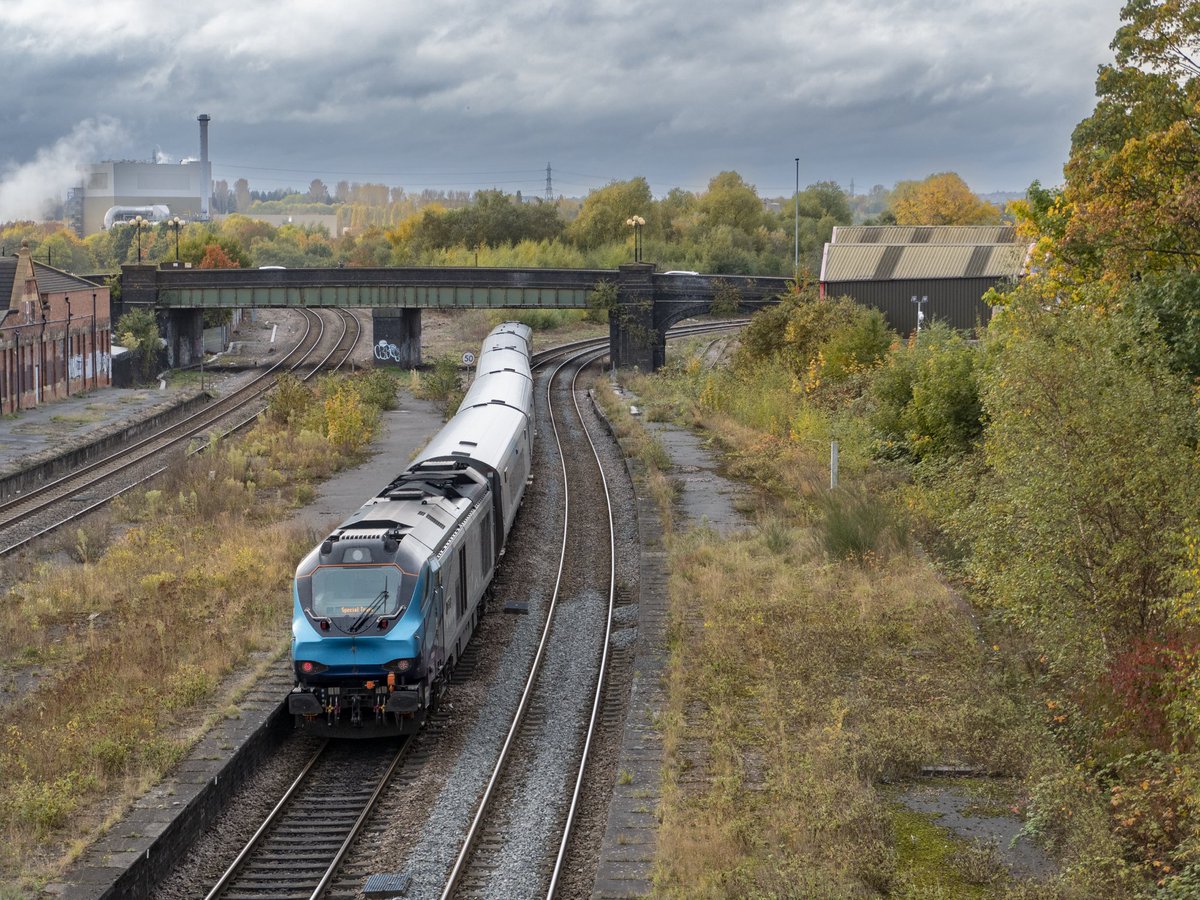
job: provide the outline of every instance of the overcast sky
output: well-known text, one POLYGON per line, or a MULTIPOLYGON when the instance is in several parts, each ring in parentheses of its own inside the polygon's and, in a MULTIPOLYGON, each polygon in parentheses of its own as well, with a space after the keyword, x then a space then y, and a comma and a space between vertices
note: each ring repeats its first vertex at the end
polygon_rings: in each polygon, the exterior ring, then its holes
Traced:
POLYGON ((801 184, 830 179, 857 190, 955 170, 978 192, 1025 189, 1033 179, 1059 184, 1073 126, 1093 108, 1096 67, 1109 61, 1121 0, 997 0, 983 4, 946 0, 599 0, 570 3, 530 0, 397 3, 315 0, 166 3, 156 0, 3 0, 0 4, 0 56, 7 76, 0 114, 0 221, 15 217, 41 183, 66 181, 75 162, 199 156, 197 114, 210 114, 210 154, 216 179, 248 178, 253 189, 306 188, 311 179, 382 182, 416 192, 428 187, 471 191, 490 187, 541 195, 550 162, 554 193, 580 196, 611 181, 644 176, 659 197, 674 186, 700 192, 717 172, 735 169, 765 197, 792 194, 798 164, 801 184))

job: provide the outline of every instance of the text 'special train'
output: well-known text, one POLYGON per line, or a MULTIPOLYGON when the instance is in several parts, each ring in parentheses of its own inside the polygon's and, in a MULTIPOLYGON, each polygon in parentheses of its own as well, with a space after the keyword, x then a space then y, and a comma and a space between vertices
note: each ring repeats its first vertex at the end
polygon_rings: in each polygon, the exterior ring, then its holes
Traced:
POLYGON ((530 477, 533 434, 533 386, 530 362, 531 329, 511 321, 494 328, 483 344, 474 380, 456 414, 402 474, 341 524, 299 564, 295 575, 292 656, 296 681, 287 706, 299 724, 336 736, 366 737, 410 733, 419 729, 480 618, 481 606, 530 477))

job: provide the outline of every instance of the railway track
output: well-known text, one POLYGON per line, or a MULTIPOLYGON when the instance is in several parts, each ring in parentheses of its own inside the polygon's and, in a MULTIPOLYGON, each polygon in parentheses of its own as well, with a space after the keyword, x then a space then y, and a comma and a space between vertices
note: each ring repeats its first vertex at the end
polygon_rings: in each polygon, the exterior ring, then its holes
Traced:
POLYGON ((355 316, 343 310, 334 311, 341 328, 330 350, 321 350, 327 327, 325 319, 314 311, 303 310, 307 325, 304 335, 283 358, 250 382, 189 417, 102 458, 86 463, 67 475, 27 491, 0 504, 0 557, 6 556, 111 501, 125 491, 160 474, 167 466, 159 466, 134 481, 120 478, 138 467, 146 468, 165 455, 186 446, 194 438, 220 428, 223 435, 240 429, 254 421, 263 404, 263 399, 283 372, 294 372, 307 380, 323 369, 335 370, 346 363, 361 337, 361 325, 355 316), (33 529, 23 528, 27 533, 13 537, 19 527, 44 518, 48 520, 33 529))
POLYGON ((522 882, 526 893, 553 896, 563 863, 602 698, 615 591, 615 545, 611 503, 602 465, 579 406, 577 384, 581 373, 606 351, 584 350, 569 354, 547 379, 546 401, 562 467, 563 525, 556 583, 547 608, 542 635, 509 731, 441 895, 443 899, 493 896, 497 882, 522 882), (530 777, 550 789, 545 796, 554 810, 539 827, 527 829, 540 849, 524 848, 524 866, 514 867, 511 837, 522 810, 530 808, 530 777), (597 663, 591 679, 590 708, 587 697, 570 697, 566 691, 585 686, 578 680, 558 677, 589 644, 597 663), (547 748, 562 758, 554 769, 575 772, 559 784, 549 770, 531 770, 528 760, 545 760, 547 748), (602 513, 576 502, 577 514, 572 516, 572 498, 582 491, 591 499, 604 498, 602 513), (596 558, 607 556, 608 570, 601 584, 594 580, 596 558), (556 405, 570 412, 571 422, 561 422, 554 412, 556 405), (556 613, 568 604, 572 607, 564 623, 556 613), (603 521, 603 537, 597 534, 596 519, 603 521), (587 560, 581 568, 576 562, 582 556, 587 560))
POLYGON ((396 770, 407 755, 412 739, 401 739, 384 753, 375 741, 368 744, 325 741, 225 873, 205 896, 205 900, 278 900, 282 898, 320 898, 336 874, 345 855, 364 826, 396 770))
MULTIPOLYGON (((511 838, 537 830, 536 841, 526 848, 523 864, 532 877, 510 896, 554 895, 564 867, 591 747, 596 731, 620 727, 622 685, 602 676, 601 658, 610 652, 615 671, 628 672, 621 647, 610 650, 614 608, 632 602, 615 589, 611 508, 607 515, 607 579, 602 588, 580 582, 563 561, 570 547, 585 547, 589 558, 598 554, 597 527, 579 528, 579 515, 563 515, 563 544, 555 593, 574 615, 551 637, 555 616, 548 613, 534 669, 550 671, 548 677, 529 676, 519 718, 509 729, 507 758, 497 762, 493 773, 494 787, 489 787, 454 870, 442 891, 442 897, 506 896, 494 887, 504 855, 512 852, 511 838), (521 797, 522 784, 545 779, 539 765, 547 752, 559 753, 561 743, 563 775, 554 777, 553 796, 534 829, 519 818, 530 800, 521 797), (564 668, 588 668, 585 689, 574 692, 569 704, 563 704, 564 668), (587 656, 574 648, 555 647, 565 635, 589 630, 593 637, 587 656), (571 705, 571 721, 565 725, 553 719, 564 705, 571 705), (588 628, 579 628, 582 606, 589 622, 588 628)), ((270 850, 246 849, 209 897, 357 897, 368 874, 401 865, 400 875, 412 871, 412 860, 401 866, 404 854, 415 845, 425 810, 413 818, 414 806, 388 801, 402 783, 412 783, 430 758, 444 756, 448 724, 440 711, 421 734, 388 762, 392 790, 373 791, 374 819, 365 804, 355 813, 339 812, 336 818, 357 822, 355 833, 307 827, 340 802, 340 794, 367 781, 366 776, 347 777, 348 762, 338 764, 333 789, 323 774, 326 764, 316 764, 285 801, 275 804, 283 817, 290 806, 301 812, 298 826, 250 825, 244 833, 258 827, 255 843, 270 850), (384 862, 370 857, 378 842, 353 836, 364 827, 377 831, 389 822, 404 822, 399 844, 393 835, 384 862), (283 876, 299 875, 304 869, 304 885, 285 883, 283 876), (307 863, 315 855, 330 859, 319 867, 307 863), (336 861, 327 851, 336 842, 341 853, 336 861), (300 797, 324 798, 314 802, 297 802, 300 797)), ((547 378, 545 397, 557 431, 591 443, 576 381, 586 365, 604 355, 606 341, 575 343, 569 368, 565 347, 537 354, 538 364, 560 363, 555 375, 547 378), (554 408, 568 396, 573 410, 571 423, 560 422, 554 408)), ((582 442, 558 451, 565 490, 587 477, 594 485, 605 480, 598 460, 586 460, 582 442)), ((470 674, 478 647, 471 645, 453 675, 455 683, 470 674)), ((442 881, 422 882, 416 896, 436 896, 442 881)), ((188 884, 213 883, 216 871, 188 884)), ((672 336, 714 328, 674 329, 672 336)), ((446 861, 433 877, 441 880, 451 864, 446 861)), ((566 495, 567 509, 595 504, 574 502, 566 495)), ((223 859, 231 858, 237 850, 230 846, 223 859)), ((369 766, 383 766, 378 757, 369 766)), ((451 730, 462 732, 461 721, 451 730)))

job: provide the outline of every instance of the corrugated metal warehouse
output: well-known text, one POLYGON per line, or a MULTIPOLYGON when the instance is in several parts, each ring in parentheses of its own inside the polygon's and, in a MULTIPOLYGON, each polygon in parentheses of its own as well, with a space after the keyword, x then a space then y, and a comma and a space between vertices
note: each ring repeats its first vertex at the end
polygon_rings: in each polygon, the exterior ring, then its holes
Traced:
POLYGON ((905 335, 917 328, 919 310, 927 322, 940 319, 959 329, 974 329, 991 319, 991 307, 980 299, 990 288, 1004 281, 1014 281, 1024 273, 1030 245, 1017 242, 1012 226, 840 226, 834 229, 833 239, 825 245, 820 280, 822 297, 850 296, 859 303, 882 310, 890 326, 905 335))

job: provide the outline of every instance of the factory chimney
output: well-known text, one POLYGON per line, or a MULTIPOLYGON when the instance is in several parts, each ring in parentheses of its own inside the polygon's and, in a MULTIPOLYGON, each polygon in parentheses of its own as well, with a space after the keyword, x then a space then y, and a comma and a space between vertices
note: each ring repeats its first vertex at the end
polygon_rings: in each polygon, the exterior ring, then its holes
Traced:
POLYGON ((209 206, 212 189, 211 169, 208 154, 208 124, 211 117, 207 114, 200 114, 198 118, 200 129, 200 156, 202 185, 201 189, 200 218, 207 221, 210 216, 209 206))

